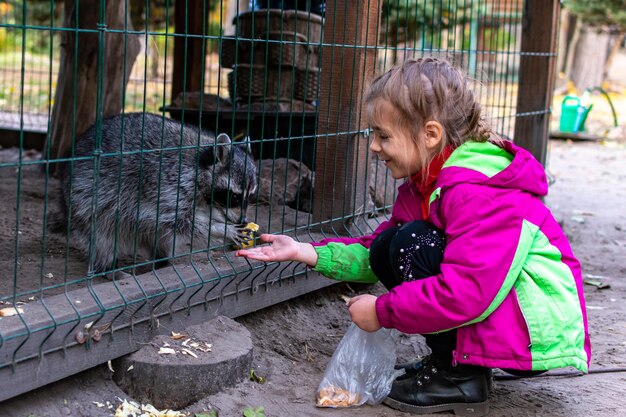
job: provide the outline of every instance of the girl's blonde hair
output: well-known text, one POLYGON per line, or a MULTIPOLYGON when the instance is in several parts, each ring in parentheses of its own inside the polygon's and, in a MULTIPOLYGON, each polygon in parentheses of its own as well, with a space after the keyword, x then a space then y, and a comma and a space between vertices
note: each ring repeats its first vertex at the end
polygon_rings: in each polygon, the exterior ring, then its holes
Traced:
POLYGON ((421 167, 427 166, 429 160, 449 145, 456 147, 469 140, 484 142, 489 141, 499 142, 501 140, 492 130, 481 112, 481 106, 477 101, 464 73, 447 62, 432 58, 409 59, 401 65, 393 68, 374 79, 365 97, 368 119, 375 124, 381 117, 382 102, 388 102, 396 111, 396 123, 408 133, 418 147, 423 160, 421 167), (443 128, 443 137, 438 149, 431 155, 425 150, 425 144, 418 140, 421 130, 425 123, 432 120, 439 122, 443 128))

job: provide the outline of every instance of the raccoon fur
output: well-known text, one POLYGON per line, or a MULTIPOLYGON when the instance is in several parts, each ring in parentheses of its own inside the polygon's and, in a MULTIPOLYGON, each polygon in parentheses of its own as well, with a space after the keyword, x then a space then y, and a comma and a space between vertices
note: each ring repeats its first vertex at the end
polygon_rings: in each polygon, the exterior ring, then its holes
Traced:
POLYGON ((225 133, 218 136, 155 114, 133 113, 102 119, 99 158, 96 158, 97 131, 94 125, 77 139, 71 161, 61 170, 61 209, 57 216, 64 220, 64 233, 69 226, 72 243, 88 255, 91 273, 100 273, 116 268, 117 259, 125 255, 133 255, 140 251, 149 259, 163 261, 176 253, 176 247, 193 241, 196 248, 215 244, 211 239, 239 244, 248 238, 243 229, 247 222, 245 214, 250 194, 254 193, 257 187, 256 168, 248 145, 233 144, 225 133))

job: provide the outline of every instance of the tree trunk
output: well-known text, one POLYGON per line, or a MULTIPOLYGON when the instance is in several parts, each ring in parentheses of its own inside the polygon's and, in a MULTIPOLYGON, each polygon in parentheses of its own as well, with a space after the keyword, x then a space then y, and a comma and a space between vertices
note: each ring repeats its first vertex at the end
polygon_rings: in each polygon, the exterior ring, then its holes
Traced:
MULTIPOLYGON (((82 133, 95 122, 97 117, 121 113, 126 85, 133 65, 140 49, 140 44, 137 35, 125 37, 123 33, 104 33, 103 61, 99 62, 99 33, 89 33, 73 31, 66 31, 62 33, 61 58, 52 114, 50 133, 46 147, 49 151, 49 159, 64 158, 70 156, 74 138, 82 133), (102 86, 98 85, 98 72, 102 71, 102 86), (99 89, 101 105, 97 105, 99 89)), ((65 28, 76 28, 78 19, 78 29, 97 30, 99 21, 99 0, 81 0, 77 14, 77 0, 65 0, 66 21, 65 28)), ((106 4, 106 29, 124 30, 126 21, 126 30, 132 30, 132 25, 126 11, 123 0, 109 0, 106 4)), ((52 174, 56 175, 58 171, 56 164, 51 166, 52 174)))
POLYGON ((567 56, 569 51, 568 46, 571 40, 570 35, 573 34, 573 26, 575 23, 575 17, 569 13, 570 12, 566 9, 561 10, 560 22, 557 54, 557 64, 556 68, 558 73, 566 73, 566 68, 567 56))
POLYGON ((581 28, 582 24, 579 20, 575 15, 571 14, 571 19, 569 22, 567 47, 563 71, 567 80, 568 80, 571 75, 572 71, 572 67, 574 62, 574 57, 577 44, 580 37, 581 28))
POLYGON ((610 32, 607 28, 592 28, 585 25, 581 29, 579 38, 575 48, 574 56, 571 71, 569 78, 578 90, 582 91, 588 88, 601 85, 604 80, 605 72, 605 65, 609 57, 612 36, 610 32))
POLYGON ((604 67, 603 79, 606 79, 613 63, 615 57, 618 53, 626 36, 626 32, 618 32, 612 39, 612 43, 607 60, 604 67))

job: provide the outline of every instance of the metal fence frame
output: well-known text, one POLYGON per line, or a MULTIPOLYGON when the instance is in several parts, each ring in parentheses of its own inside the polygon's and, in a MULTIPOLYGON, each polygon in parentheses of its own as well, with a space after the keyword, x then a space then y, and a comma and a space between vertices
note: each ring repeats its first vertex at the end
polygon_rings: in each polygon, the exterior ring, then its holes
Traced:
MULTIPOLYGON (((1 401, 132 352, 156 335, 205 321, 217 315, 236 317, 332 284, 329 280, 300 265, 250 263, 223 253, 223 262, 199 266, 195 264, 168 267, 123 280, 95 284, 89 280, 84 288, 34 300, 23 313, 0 319, 0 378, 11 382, 0 394, 1 401)), ((287 231, 305 242, 337 235, 363 235, 371 232, 382 219, 364 219, 367 200, 367 142, 365 121, 360 107, 367 84, 376 71, 376 54, 383 48, 378 42, 381 8, 379 0, 354 4, 346 0, 329 0, 326 4, 321 73, 330 75, 322 79, 319 95, 315 151, 316 179, 312 223, 287 231), (345 165, 337 169, 338 158, 345 165), (346 89, 346 79, 351 81, 346 89)), ((515 119, 515 142, 530 150, 540 161, 545 162, 548 136, 548 125, 556 59, 556 40, 560 1, 525 0, 521 21, 522 31, 516 112, 507 116, 515 119)), ((174 68, 172 91, 183 91, 202 78, 203 59, 174 68)), ((24 148, 29 133, 22 114, 17 134, 19 147, 24 148)), ((187 28, 205 41, 201 15, 187 28)), ((195 56, 203 50, 202 41, 186 45, 185 50, 195 56)), ((188 0, 190 4, 201 5, 203 0, 188 0)), ((23 169, 20 161, 16 169, 23 169)))

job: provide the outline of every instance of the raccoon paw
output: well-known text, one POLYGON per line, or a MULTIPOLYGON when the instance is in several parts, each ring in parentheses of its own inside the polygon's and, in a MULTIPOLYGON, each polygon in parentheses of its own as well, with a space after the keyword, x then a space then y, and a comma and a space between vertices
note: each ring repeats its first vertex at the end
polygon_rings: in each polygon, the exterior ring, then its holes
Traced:
POLYGON ((236 234, 234 241, 236 249, 243 249, 254 245, 254 239, 259 236, 258 229, 260 228, 257 224, 250 222, 250 223, 238 225, 235 226, 236 234))

